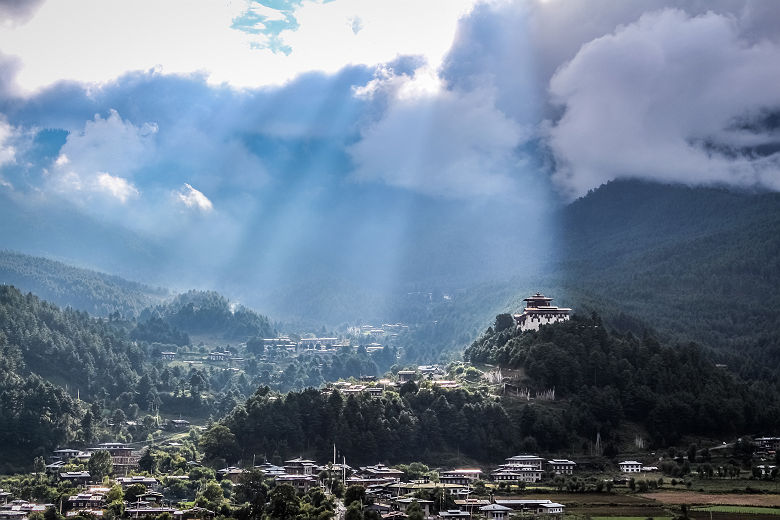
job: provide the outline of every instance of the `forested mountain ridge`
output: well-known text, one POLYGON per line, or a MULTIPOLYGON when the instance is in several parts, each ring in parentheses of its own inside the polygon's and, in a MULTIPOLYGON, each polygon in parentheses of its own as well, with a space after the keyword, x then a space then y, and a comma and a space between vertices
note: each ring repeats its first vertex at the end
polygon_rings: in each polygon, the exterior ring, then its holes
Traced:
POLYGON ((566 236, 561 245, 560 284, 570 306, 598 309, 608 320, 622 313, 639 319, 670 340, 683 342, 692 341, 720 350, 731 362, 744 365, 746 373, 757 374, 769 367, 774 370, 780 361, 780 312, 780 293, 776 290, 780 285, 780 194, 736 192, 712 188, 694 188, 635 181, 610 182, 566 208, 563 219, 566 236))
POLYGON ((626 419, 643 425, 657 446, 676 443, 683 435, 726 436, 747 432, 775 431, 780 425, 780 386, 776 380, 770 382, 745 380, 721 366, 717 366, 705 350, 695 344, 679 345, 663 345, 651 336, 639 337, 608 332, 599 318, 574 315, 570 321, 544 326, 538 331, 518 331, 509 315, 501 315, 486 333, 465 350, 464 357, 469 361, 491 363, 508 368, 522 368, 526 377, 515 384, 529 387, 532 392, 554 389, 556 396, 572 403, 577 411, 568 427, 582 436, 592 438, 598 432, 609 437, 626 419))
POLYGON ((0 251, 0 283, 12 285, 24 291, 33 293, 46 300, 61 306, 86 311, 95 316, 107 316, 116 312, 126 317, 136 316, 145 308, 161 301, 169 296, 168 290, 160 288, 154 288, 116 276, 76 267, 46 258, 32 256, 10 251, 0 251))
POLYGON ((174 328, 190 334, 208 335, 231 340, 244 340, 254 337, 273 337, 275 333, 268 318, 240 304, 234 304, 215 291, 201 291, 192 290, 175 296, 171 301, 144 310, 138 321, 144 322, 154 319, 162 320, 174 328))

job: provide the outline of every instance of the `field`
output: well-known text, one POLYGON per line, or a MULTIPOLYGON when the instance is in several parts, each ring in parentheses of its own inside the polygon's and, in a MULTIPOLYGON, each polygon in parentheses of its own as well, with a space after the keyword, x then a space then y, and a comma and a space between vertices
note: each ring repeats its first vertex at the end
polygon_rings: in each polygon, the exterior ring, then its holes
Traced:
POLYGON ((674 505, 688 504, 689 505, 720 505, 743 506, 766 507, 780 507, 780 495, 748 494, 712 494, 684 491, 663 491, 640 495, 648 499, 655 500, 663 504, 674 505))
POLYGON ((665 509, 664 505, 651 499, 636 495, 597 493, 566 493, 554 492, 542 494, 543 498, 549 499, 566 505, 567 516, 586 517, 594 518, 601 517, 608 517, 612 520, 620 518, 644 520, 651 517, 655 519, 668 518, 672 516, 669 511, 665 509))
POLYGON ((741 506, 706 506, 708 507, 695 508, 695 511, 708 511, 715 512, 738 513, 752 514, 773 515, 780 515, 780 508, 761 507, 741 506))
MULTIPOLYGON (((647 520, 648 517, 640 516, 607 516, 601 517, 595 516, 597 517, 591 517, 591 520, 647 520)), ((670 520, 674 517, 670 516, 664 517, 653 517, 652 520, 670 520)))

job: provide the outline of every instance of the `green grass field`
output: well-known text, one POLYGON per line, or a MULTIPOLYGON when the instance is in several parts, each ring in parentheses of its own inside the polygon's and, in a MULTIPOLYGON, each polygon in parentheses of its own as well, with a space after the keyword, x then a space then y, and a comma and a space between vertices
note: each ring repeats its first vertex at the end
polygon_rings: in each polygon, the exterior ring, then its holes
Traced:
POLYGON ((647 520, 649 517, 652 520, 670 520, 674 517, 669 516, 659 517, 631 516, 602 516, 600 517, 591 517, 591 520, 647 520))
POLYGON ((715 506, 698 507, 693 509, 693 511, 718 512, 732 513, 749 514, 776 515, 780 515, 780 508, 779 508, 744 506, 736 506, 714 505, 715 506))

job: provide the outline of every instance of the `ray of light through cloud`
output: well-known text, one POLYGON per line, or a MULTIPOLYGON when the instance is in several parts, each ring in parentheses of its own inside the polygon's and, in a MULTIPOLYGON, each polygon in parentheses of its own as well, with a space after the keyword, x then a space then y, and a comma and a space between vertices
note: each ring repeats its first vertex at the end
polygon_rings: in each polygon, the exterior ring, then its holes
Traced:
MULTIPOLYGON (((532 269, 531 249, 555 255, 555 210, 564 202, 619 176, 776 189, 780 138, 775 120, 780 110, 776 89, 780 39, 771 20, 780 15, 780 4, 747 0, 615 2, 608 0, 440 0, 234 0, 226 2, 82 0, 48 0, 0 11, 0 194, 8 217, 16 208, 79 223, 97 237, 109 226, 123 243, 144 243, 123 256, 171 244, 157 267, 186 283, 219 284, 270 296, 272 287, 297 279, 352 278, 358 285, 388 288, 436 278, 453 285, 532 269), (506 229, 523 229, 508 241, 506 229)), ((60 258, 81 254, 58 245, 60 258)), ((25 244, 22 229, 8 243, 25 244)))

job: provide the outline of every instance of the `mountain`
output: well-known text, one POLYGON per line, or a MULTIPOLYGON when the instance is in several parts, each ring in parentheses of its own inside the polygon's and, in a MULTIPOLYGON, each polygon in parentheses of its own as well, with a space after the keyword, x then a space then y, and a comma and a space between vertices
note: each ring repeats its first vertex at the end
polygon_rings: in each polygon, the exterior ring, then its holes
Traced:
MULTIPOLYGON (((454 291, 448 302, 433 307, 425 316, 429 324, 407 342, 435 357, 439 351, 457 352, 473 338, 500 312, 517 312, 523 305, 522 299, 537 290, 555 298, 555 304, 571 307, 583 315, 597 309, 608 326, 641 333, 643 329, 653 329, 661 338, 674 342, 694 341, 722 352, 727 363, 737 363, 755 376, 780 363, 780 346, 776 332, 780 327, 780 293, 776 290, 780 285, 780 194, 729 191, 724 189, 670 185, 628 180, 611 182, 562 208, 554 218, 560 224, 553 247, 539 252, 546 257, 543 269, 454 291), (753 359, 742 356, 749 351, 753 359)), ((508 229, 508 241, 517 234, 508 229)))
POLYGON ((694 341, 726 353, 739 354, 732 361, 751 364, 753 374, 780 363, 780 344, 777 333, 780 326, 780 295, 777 290, 780 285, 780 194, 739 192, 713 188, 698 188, 633 181, 611 182, 568 206, 564 212, 564 231, 558 268, 567 303, 579 309, 599 309, 610 319, 638 319, 642 326, 654 329, 664 337, 676 341, 694 341), (753 360, 745 359, 744 353, 750 353, 753 360))
POLYGON ((169 296, 168 290, 160 288, 154 288, 116 276, 71 266, 60 262, 41 257, 37 257, 9 251, 0 251, 0 283, 12 285, 24 291, 31 292, 44 299, 63 307, 70 307, 88 312, 96 316, 107 316, 117 312, 123 316, 130 317, 136 316, 145 308, 161 301, 169 296))
POLYGON ((201 291, 191 290, 175 297, 170 301, 145 310, 141 313, 139 322, 143 323, 155 319, 161 320, 173 328, 190 334, 213 338, 242 341, 255 337, 274 337, 275 333, 269 319, 244 306, 233 303, 215 291, 201 291))

